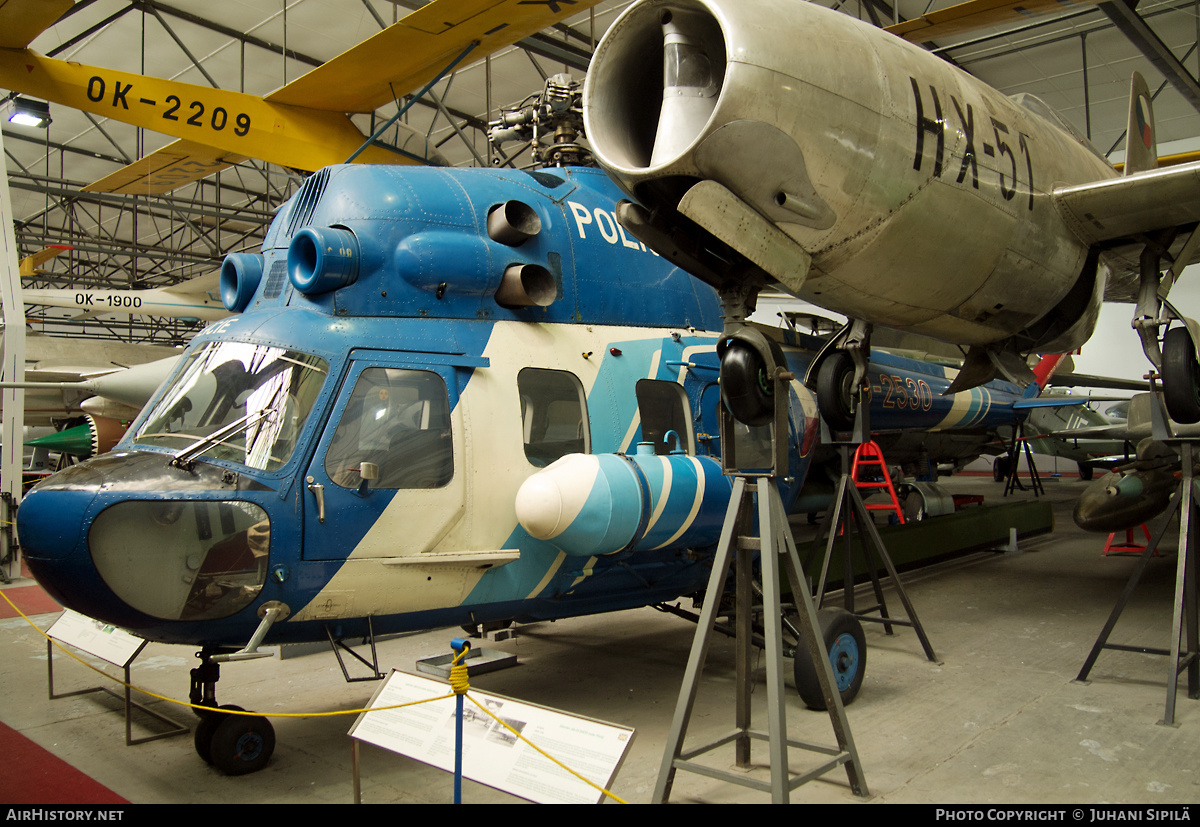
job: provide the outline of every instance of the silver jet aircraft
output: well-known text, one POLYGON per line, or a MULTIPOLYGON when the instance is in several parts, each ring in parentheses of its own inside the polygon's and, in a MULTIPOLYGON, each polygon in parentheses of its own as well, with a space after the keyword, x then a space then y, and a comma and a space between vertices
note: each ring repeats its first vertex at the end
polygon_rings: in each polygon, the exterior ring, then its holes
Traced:
MULTIPOLYGON (((751 308, 758 289, 772 285, 857 321, 843 338, 854 359, 855 387, 862 383, 872 324, 913 330, 970 348, 954 392, 1002 375, 1028 383, 1027 353, 1070 351, 1090 338, 1102 300, 1137 301, 1135 320, 1147 355, 1162 373, 1168 408, 1176 422, 1200 422, 1195 323, 1183 319, 1165 300, 1171 285, 1200 243, 1200 162, 1158 170, 1152 112, 1145 82, 1135 75, 1130 104, 1130 136, 1123 176, 1041 100, 1027 95, 1006 96, 923 49, 854 18, 801 0, 644 0, 629 7, 596 49, 584 93, 585 127, 599 163, 641 204, 624 203, 619 214, 624 226, 653 248, 721 290, 728 320, 751 308)), ((747 399, 742 419, 765 400, 747 399)))

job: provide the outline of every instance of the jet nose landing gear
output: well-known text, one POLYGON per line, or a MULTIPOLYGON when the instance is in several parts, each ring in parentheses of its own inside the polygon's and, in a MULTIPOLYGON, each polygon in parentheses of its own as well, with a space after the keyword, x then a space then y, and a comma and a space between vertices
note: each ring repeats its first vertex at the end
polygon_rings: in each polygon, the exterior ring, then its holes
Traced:
POLYGON ((1200 364, 1197 359, 1197 352, 1189 326, 1185 324, 1168 330, 1163 338, 1162 353, 1162 378, 1164 401, 1170 418, 1179 423, 1192 424, 1200 421, 1200 364))
MULTIPOLYGON (((1142 252, 1140 260, 1139 294, 1132 326, 1138 332, 1145 354, 1161 375, 1163 398, 1168 416, 1177 423, 1190 424, 1200 422, 1200 363, 1197 358, 1197 343, 1200 339, 1200 325, 1184 316, 1166 299, 1160 267, 1165 248, 1175 236, 1172 232, 1149 242, 1142 252), (1160 338, 1160 331, 1177 320, 1181 323, 1168 329, 1160 338)), ((1177 280, 1190 256, 1181 254, 1169 272, 1168 287, 1177 280)), ((1200 241, 1200 230, 1196 230, 1185 245, 1185 251, 1200 241)))

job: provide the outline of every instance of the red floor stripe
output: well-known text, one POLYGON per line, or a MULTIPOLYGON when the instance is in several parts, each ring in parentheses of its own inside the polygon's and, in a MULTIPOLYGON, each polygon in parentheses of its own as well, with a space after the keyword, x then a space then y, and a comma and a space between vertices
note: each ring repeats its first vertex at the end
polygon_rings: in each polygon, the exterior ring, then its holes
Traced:
MULTIPOLYGON (((4 590, 4 594, 26 615, 34 615, 61 611, 62 607, 48 595, 37 583, 31 585, 8 588, 4 590)), ((16 617, 17 613, 6 601, 0 600, 0 618, 16 617)))
POLYGON ((5 804, 20 805, 73 804, 84 805, 125 804, 131 803, 6 725, 0 722, 0 753, 4 758, 4 783, 0 798, 5 804))

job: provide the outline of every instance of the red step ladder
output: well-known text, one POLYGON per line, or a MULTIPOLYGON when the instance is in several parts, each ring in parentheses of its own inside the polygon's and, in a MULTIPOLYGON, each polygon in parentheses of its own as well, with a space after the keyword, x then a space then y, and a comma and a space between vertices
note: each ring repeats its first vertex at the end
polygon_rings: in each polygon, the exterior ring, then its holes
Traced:
MULTIPOLYGON (((1125 529, 1125 539, 1123 543, 1114 542, 1117 533, 1109 533, 1102 556, 1107 556, 1111 554, 1140 554, 1144 552, 1147 546, 1134 541, 1134 528, 1125 529)), ((1151 534, 1143 523, 1140 527, 1148 544, 1151 534)), ((1160 556, 1156 547, 1154 556, 1160 556)))
POLYGON ((866 509, 894 512, 900 524, 904 524, 905 520, 887 467, 881 450, 873 440, 859 445, 854 454, 851 471, 851 478, 859 492, 865 497, 873 493, 875 489, 885 489, 890 498, 890 503, 863 503, 866 509), (860 481, 859 468, 878 468, 878 474, 872 475, 883 478, 880 480, 860 481))

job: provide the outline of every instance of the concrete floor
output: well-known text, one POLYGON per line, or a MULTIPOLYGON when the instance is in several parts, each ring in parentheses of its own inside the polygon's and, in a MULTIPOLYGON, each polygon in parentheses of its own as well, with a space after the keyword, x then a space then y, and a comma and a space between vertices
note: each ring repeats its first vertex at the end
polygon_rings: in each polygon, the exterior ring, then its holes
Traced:
MULTIPOLYGON (((1066 478, 1046 482, 1058 526, 1053 534, 1023 543, 1018 552, 977 554, 905 577, 907 589, 942 664, 928 663, 912 630, 902 629, 889 639, 876 624, 867 624, 868 659, 864 686, 847 713, 871 796, 856 799, 841 768, 793 791, 792 802, 1174 804, 1200 801, 1200 703, 1179 692, 1175 727, 1160 726, 1166 698, 1167 659, 1125 652, 1102 652, 1087 686, 1073 683, 1136 561, 1100 555, 1105 537, 1079 532, 1070 520, 1070 506, 1085 484, 1066 478)), ((199 760, 187 735, 126 748, 120 705, 99 695, 47 700, 45 640, 19 618, 0 622, 0 719, 134 803, 352 802, 351 716, 275 720, 278 744, 270 766, 255 775, 227 778, 199 760)), ((695 627, 670 615, 642 610, 521 627, 517 639, 488 646, 518 654, 520 666, 471 680, 481 689, 636 728, 636 738, 612 789, 630 802, 649 802, 695 627)), ((331 653, 224 666, 217 697, 263 713, 324 712, 362 707, 375 691, 376 683, 346 684, 331 653)), ((451 776, 370 746, 363 746, 362 797, 368 803, 451 801, 451 776)), ((1155 560, 1111 641, 1167 648, 1175 559, 1173 537, 1155 560)), ((706 742, 732 728, 732 641, 720 637, 712 644, 688 743, 706 742)), ((171 697, 185 699, 193 652, 190 648, 150 645, 134 666, 134 683, 171 697)), ((458 630, 441 630, 385 641, 378 649, 383 666, 413 672, 415 660, 445 652, 458 630)), ((677 776, 671 801, 695 803, 766 802, 767 795, 681 771, 677 776)), ((834 742, 827 715, 810 711, 788 691, 789 736, 828 745, 834 742)), ((83 666, 55 657, 56 688, 61 691, 98 682, 83 666)), ((1000 487, 982 479, 956 478, 948 483, 955 492, 986 492, 989 502, 1000 502, 1000 487)), ((516 801, 504 793, 467 782, 463 800, 475 803, 516 801)), ((191 712, 155 700, 153 706, 193 725, 191 712)), ((811 766, 814 755, 793 751, 793 768, 811 766)), ((715 753, 714 764, 732 765, 732 750, 715 753)), ((46 629, 56 615, 38 615, 36 625, 46 629)), ((757 701, 766 702, 761 669, 757 701)))

